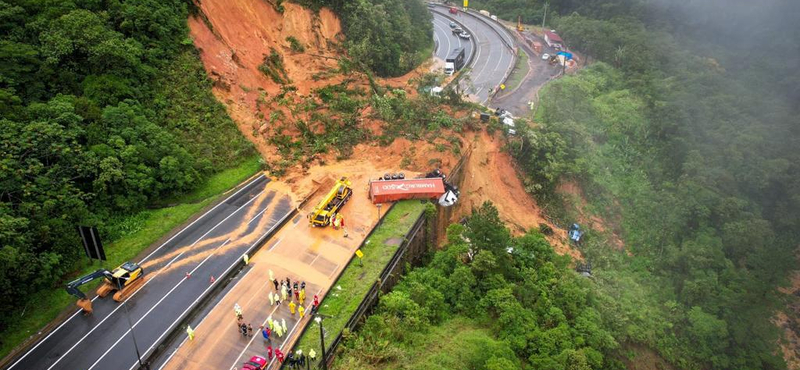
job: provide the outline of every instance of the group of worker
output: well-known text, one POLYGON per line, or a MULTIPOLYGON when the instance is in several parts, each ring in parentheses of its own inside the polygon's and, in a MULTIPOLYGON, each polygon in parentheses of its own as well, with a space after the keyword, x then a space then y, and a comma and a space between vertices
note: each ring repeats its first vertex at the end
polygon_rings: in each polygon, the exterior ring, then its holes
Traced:
POLYGON ((291 349, 286 357, 279 348, 276 348, 273 354, 273 350, 272 346, 267 346, 267 352, 268 360, 272 361, 273 356, 281 363, 285 362, 291 369, 298 365, 301 369, 308 364, 309 365, 316 360, 316 353, 312 348, 309 352, 308 356, 305 355, 302 350, 299 349, 293 353, 291 349))
MULTIPOLYGON (((301 320, 305 315, 307 309, 303 306, 306 298, 305 288, 306 282, 291 281, 289 277, 284 280, 275 280, 273 271, 269 269, 269 276, 275 290, 267 293, 271 304, 280 306, 283 301, 289 301, 288 305, 291 315, 299 314, 301 320)), ((296 365, 305 366, 307 358, 300 349, 293 353, 291 351, 285 356, 279 347, 273 350, 271 339, 273 334, 282 337, 288 333, 288 328, 285 319, 273 319, 271 315, 266 319, 266 325, 258 326, 265 341, 269 343, 267 347, 267 354, 270 360, 274 357, 281 363, 285 361, 292 368, 296 365)), ((237 320, 237 327, 243 337, 253 337, 253 328, 251 324, 244 322, 242 309, 239 304, 235 303, 234 310, 237 320)), ((319 308, 319 297, 315 294, 309 309, 312 315, 319 308)), ((316 360, 316 352, 312 349, 308 355, 308 362, 316 360)))

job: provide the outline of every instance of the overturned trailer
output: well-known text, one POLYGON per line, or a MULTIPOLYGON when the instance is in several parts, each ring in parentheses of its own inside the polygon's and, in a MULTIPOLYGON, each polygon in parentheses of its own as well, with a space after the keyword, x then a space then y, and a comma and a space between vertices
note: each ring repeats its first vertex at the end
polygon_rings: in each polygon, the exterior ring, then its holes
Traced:
POLYGON ((396 176, 385 176, 377 180, 370 181, 369 196, 373 204, 390 202, 407 199, 436 199, 441 206, 451 206, 458 200, 459 193, 457 188, 449 184, 443 179, 446 177, 437 170, 428 174, 422 178, 407 179, 396 176))

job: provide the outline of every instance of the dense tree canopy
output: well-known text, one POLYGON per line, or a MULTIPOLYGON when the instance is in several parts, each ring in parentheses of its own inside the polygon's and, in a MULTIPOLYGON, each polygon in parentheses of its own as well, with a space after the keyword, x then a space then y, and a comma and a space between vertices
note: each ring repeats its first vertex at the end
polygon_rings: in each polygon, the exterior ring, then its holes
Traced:
POLYGON ((798 14, 797 4, 775 1, 753 7, 742 3, 717 16, 700 3, 666 5, 661 3, 607 0, 587 2, 553 1, 554 25, 569 46, 598 61, 574 76, 567 76, 544 87, 537 115, 537 128, 521 134, 526 144, 514 153, 528 174, 527 185, 543 199, 553 200, 557 182, 570 178, 578 181, 600 214, 618 222, 617 229, 632 257, 608 250, 595 239, 583 248, 599 270, 598 288, 608 296, 599 307, 620 340, 645 343, 659 351, 666 359, 682 368, 749 369, 777 369, 786 367, 777 350, 778 332, 769 320, 781 303, 776 288, 783 283, 800 238, 800 145, 797 96, 797 73, 784 58, 764 64, 762 53, 752 54, 746 49, 783 50, 786 58, 797 58, 797 43, 786 39, 799 33, 797 23, 786 22, 790 14, 798 14), (745 14, 753 28, 744 33, 739 25, 745 14))
POLYGON ((355 0, 351 1, 333 0, 295 0, 301 4, 314 7, 328 6, 333 9, 341 19, 346 40, 346 46, 351 57, 381 76, 398 76, 408 72, 430 57, 433 45, 433 36, 431 15, 421 0, 394 1, 390 0, 355 0))
MULTIPOLYGON (((253 150, 210 93, 210 86, 188 37, 186 2, 145 0, 127 1, 50 1, 10 0, 0 2, 0 188, 0 279, 4 293, 0 300, 0 312, 8 313, 26 304, 29 292, 57 284, 65 272, 70 271, 81 250, 74 226, 82 223, 103 226, 110 217, 133 213, 161 198, 191 190, 204 176, 234 164, 253 150)), ((1 315, 1 330, 12 315, 1 315)))
MULTIPOLYGON (((489 370, 508 370, 528 368, 558 370, 604 368, 621 368, 619 361, 607 355, 619 346, 605 325, 596 308, 596 297, 587 278, 577 274, 569 268, 569 257, 558 256, 542 235, 534 231, 522 237, 512 238, 492 204, 486 202, 472 214, 465 226, 456 223, 448 228, 448 246, 434 254, 426 266, 412 270, 389 294, 381 297, 377 313, 369 317, 360 332, 346 342, 344 354, 338 358, 338 368, 482 369, 489 370)), ((708 335, 715 335, 715 327, 707 328, 708 335)))

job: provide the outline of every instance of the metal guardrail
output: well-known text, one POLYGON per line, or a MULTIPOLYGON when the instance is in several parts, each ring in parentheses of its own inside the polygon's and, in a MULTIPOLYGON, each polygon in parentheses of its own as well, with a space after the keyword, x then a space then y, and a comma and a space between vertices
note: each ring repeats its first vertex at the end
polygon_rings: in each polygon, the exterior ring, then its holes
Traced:
MULTIPOLYGON (((163 344, 173 340, 183 333, 182 329, 197 313, 204 303, 206 305, 208 299, 222 291, 228 284, 223 281, 229 281, 231 277, 243 270, 246 266, 243 260, 239 258, 238 262, 232 265, 210 286, 213 288, 193 302, 187 310, 165 331, 166 335, 164 339, 153 348, 152 352, 148 356, 147 351, 142 356, 144 361, 147 362, 158 357, 164 349, 163 344)), ((285 225, 288 220, 298 214, 299 210, 319 189, 318 187, 299 202, 295 208, 284 216, 244 252, 249 255, 261 248, 266 240, 273 235, 285 225)))
MULTIPOLYGON (((473 64, 476 54, 477 47, 477 43, 474 38, 470 38, 470 41, 473 47, 469 59, 465 65, 470 65, 470 69, 472 67, 471 64, 473 64)), ((432 9, 430 11, 434 11, 438 14, 456 23, 463 29, 468 29, 468 27, 447 13, 445 13, 432 9)), ((463 67, 457 74, 455 78, 445 85, 445 88, 449 87, 455 83, 459 82, 463 76, 466 70, 463 67)), ((472 33, 474 34, 474 30, 472 33)))

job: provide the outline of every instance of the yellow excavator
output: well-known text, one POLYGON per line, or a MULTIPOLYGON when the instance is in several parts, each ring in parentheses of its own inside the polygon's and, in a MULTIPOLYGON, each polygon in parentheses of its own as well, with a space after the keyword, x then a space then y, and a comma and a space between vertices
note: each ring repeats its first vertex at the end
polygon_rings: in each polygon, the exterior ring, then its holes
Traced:
POLYGON ((345 177, 340 178, 333 187, 308 216, 310 225, 313 227, 319 226, 323 227, 329 225, 333 219, 341 209, 345 205, 352 195, 352 183, 345 177))
POLYGON ((92 313, 92 303, 78 287, 99 278, 104 278, 104 282, 97 290, 97 295, 103 298, 112 292, 117 291, 113 296, 114 301, 120 302, 126 299, 144 283, 144 271, 142 267, 135 263, 131 262, 126 262, 121 265, 112 271, 101 269, 86 275, 75 280, 66 285, 66 291, 70 294, 78 298, 77 305, 83 309, 84 313, 88 315, 92 313))

